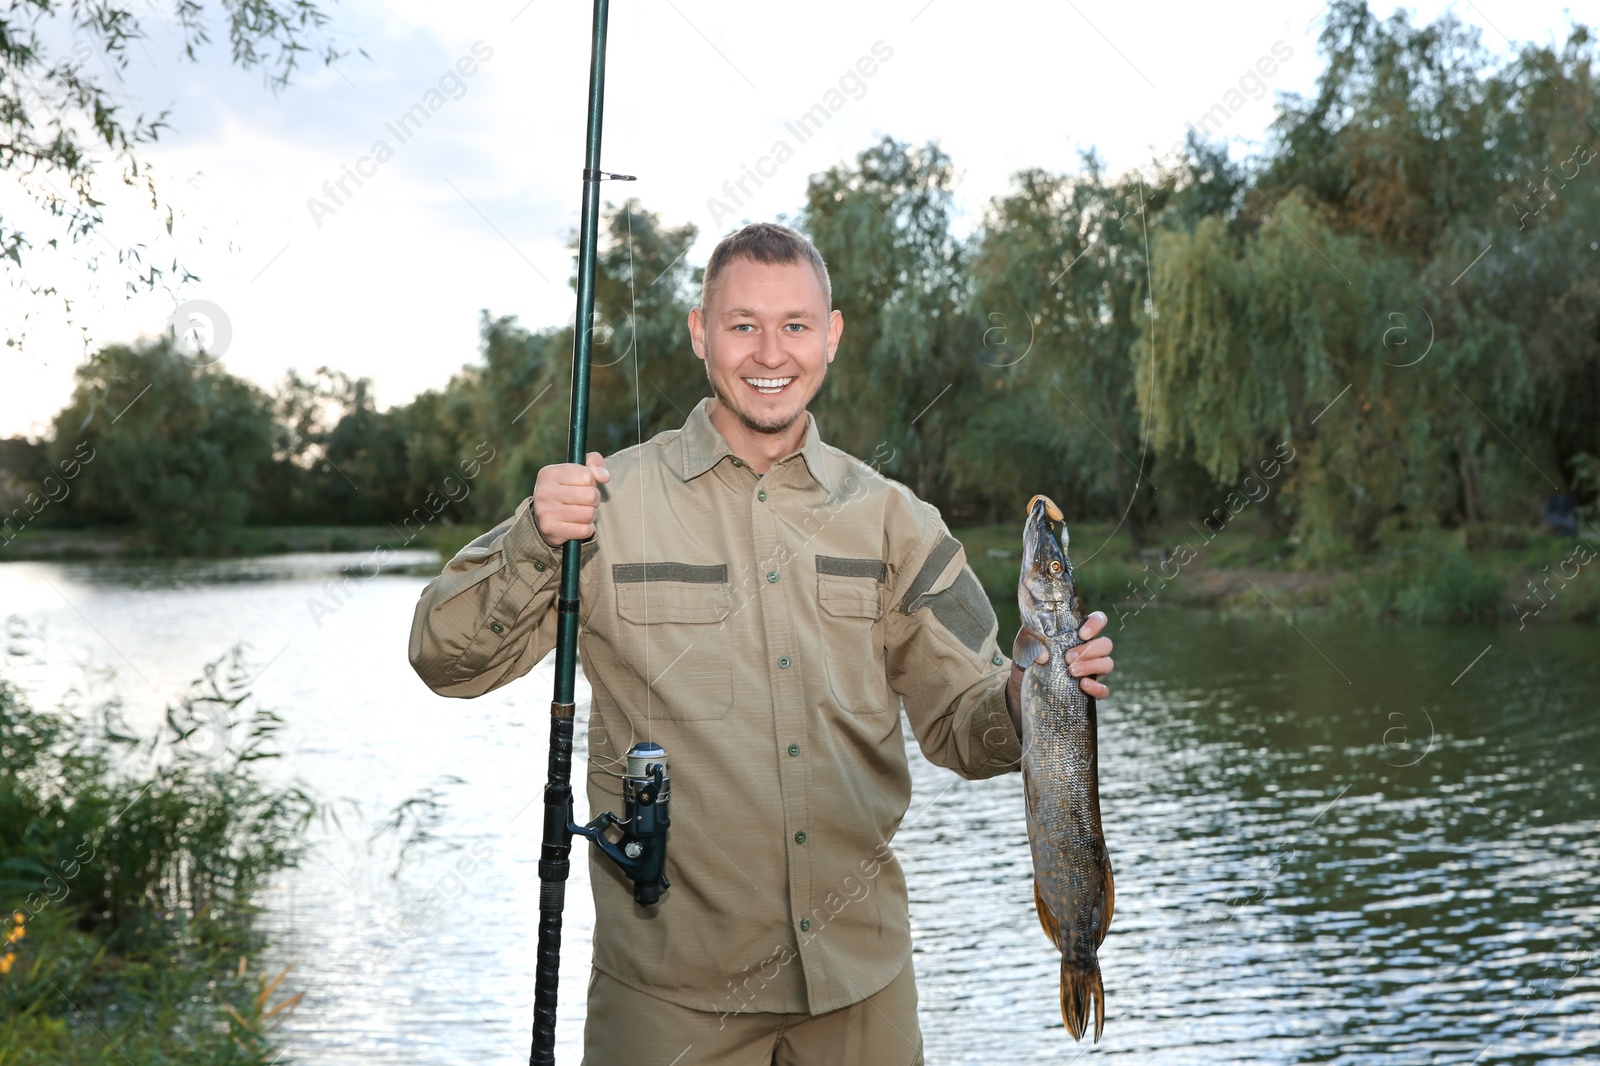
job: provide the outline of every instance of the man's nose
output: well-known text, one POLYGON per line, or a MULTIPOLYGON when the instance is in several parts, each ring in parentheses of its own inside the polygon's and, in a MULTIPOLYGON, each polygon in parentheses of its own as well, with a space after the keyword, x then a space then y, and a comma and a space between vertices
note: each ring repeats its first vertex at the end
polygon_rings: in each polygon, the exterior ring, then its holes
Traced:
POLYGON ((776 368, 786 361, 786 356, 782 349, 780 333, 775 332, 768 332, 763 335, 755 356, 757 362, 764 367, 776 368))

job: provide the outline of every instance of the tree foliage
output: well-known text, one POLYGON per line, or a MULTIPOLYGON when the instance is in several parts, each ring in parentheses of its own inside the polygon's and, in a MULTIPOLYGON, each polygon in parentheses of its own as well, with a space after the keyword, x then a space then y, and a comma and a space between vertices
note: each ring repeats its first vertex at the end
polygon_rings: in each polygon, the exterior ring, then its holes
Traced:
POLYGON ((92 476, 79 477, 74 513, 88 520, 133 523, 146 531, 160 550, 173 553, 205 553, 225 545, 230 532, 246 519, 258 470, 272 458, 273 424, 267 398, 259 388, 213 365, 195 367, 165 342, 132 346, 113 345, 93 355, 77 372, 78 385, 68 406, 56 416, 51 458, 53 463, 79 457, 82 444, 92 449, 92 476))
POLYGON ((841 311, 846 327, 816 410, 824 433, 840 447, 878 463, 884 472, 899 477, 925 496, 948 499, 952 475, 944 460, 972 408, 973 391, 981 389, 975 353, 980 332, 966 312, 969 250, 951 235, 953 164, 935 143, 918 148, 886 138, 848 163, 811 177, 798 227, 809 235, 829 265, 834 308, 841 311))
MULTIPOLYGON (((1034 491, 1049 491, 1078 518, 1111 519, 1139 544, 1210 517, 1263 462, 1281 468, 1260 512, 1308 561, 1371 548, 1395 530, 1536 521, 1543 498, 1566 491, 1592 509, 1600 478, 1600 110, 1595 47, 1586 27, 1573 26, 1562 43, 1495 54, 1452 14, 1420 27, 1401 15, 1381 20, 1356 0, 1335 0, 1321 36, 1327 65, 1311 95, 1283 99, 1266 149, 1246 160, 1192 137, 1178 157, 1113 176, 1090 153, 1072 173, 1021 170, 966 237, 956 235, 955 164, 939 147, 883 139, 810 179, 796 225, 823 251, 846 330, 815 410, 826 438, 906 483, 957 521, 1004 517, 1034 491)), ((270 398, 213 369, 186 367, 167 350, 108 348, 85 368, 74 404, 58 420, 51 461, 88 431, 105 435, 108 482, 82 492, 56 517, 138 521, 180 542, 205 521, 238 521, 241 479, 256 478, 248 507, 254 521, 404 522, 474 455, 483 469, 441 520, 487 523, 527 497, 539 467, 565 458, 574 326, 533 328, 484 312, 481 356, 440 389, 380 412, 368 383, 324 368, 308 380, 291 374, 270 398), (147 382, 160 382, 141 406, 113 419, 147 382), (217 491, 209 512, 189 499, 217 491)), ((604 207, 597 272, 589 446, 609 454, 678 424, 709 389, 684 322, 699 279, 686 254, 698 235, 629 201, 604 207)), ((22 445, 10 449, 0 490, 15 495, 45 463, 22 445)))
POLYGON ((1050 484, 1074 507, 1125 517, 1138 544, 1151 511, 1149 473, 1155 462, 1141 435, 1131 349, 1147 317, 1148 221, 1171 198, 1172 177, 1163 174, 1153 186, 1137 174, 1110 181, 1091 154, 1076 176, 1028 170, 1015 176, 1011 194, 995 199, 980 238, 972 273, 977 284, 972 305, 984 324, 984 360, 999 372, 990 389, 992 412, 978 423, 987 431, 959 439, 951 453, 969 491, 988 484, 1012 499, 1027 498, 1029 485, 1050 484), (1027 427, 1021 440, 1006 440, 1005 425, 1027 427))
MULTIPOLYGON (((171 233, 176 212, 164 199, 143 152, 169 128, 170 108, 151 114, 133 110, 120 91, 120 74, 129 67, 129 47, 147 40, 151 21, 175 26, 181 57, 192 62, 214 34, 213 20, 220 20, 234 65, 260 71, 274 92, 286 86, 296 69, 309 58, 330 63, 341 55, 333 46, 308 43, 329 18, 314 0, 220 0, 210 12, 204 0, 172 0, 169 20, 141 5, 111 0, 17 0, 0 13, 0 170, 20 185, 39 209, 32 222, 0 215, 0 267, 11 287, 42 296, 60 295, 69 314, 75 295, 28 282, 22 268, 41 227, 50 232, 44 244, 84 246, 91 265, 99 263, 99 251, 89 242, 103 231, 107 168, 123 183, 143 190, 171 233)), ((150 262, 148 246, 137 244, 114 249, 119 263, 127 268, 129 291, 194 278, 175 260, 165 269, 150 262)), ((13 332, 7 346, 19 344, 23 336, 13 332)))
POLYGON ((1356 0, 1332 4, 1321 41, 1329 62, 1312 97, 1287 101, 1255 179, 1239 206, 1163 232, 1156 245, 1155 301, 1165 312, 1146 338, 1155 383, 1144 411, 1161 449, 1190 453, 1220 482, 1231 481, 1278 438, 1299 446, 1290 499, 1311 556, 1371 547, 1385 528, 1529 518, 1544 495, 1572 489, 1575 457, 1595 453, 1600 377, 1600 305, 1593 279, 1600 264, 1600 185, 1592 165, 1600 135, 1594 47, 1586 29, 1575 26, 1564 46, 1495 57, 1452 15, 1418 28, 1401 15, 1382 21, 1356 0))

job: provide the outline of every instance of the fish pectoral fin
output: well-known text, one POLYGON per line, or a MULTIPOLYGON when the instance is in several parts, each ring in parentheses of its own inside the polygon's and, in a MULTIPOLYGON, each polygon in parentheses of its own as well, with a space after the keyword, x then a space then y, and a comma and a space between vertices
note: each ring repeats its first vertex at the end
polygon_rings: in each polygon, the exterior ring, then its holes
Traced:
POLYGON ((1034 883, 1034 891, 1036 908, 1042 928, 1051 943, 1059 946, 1059 928, 1056 918, 1043 901, 1036 876, 1034 883))
POLYGON ((1036 663, 1040 655, 1048 650, 1041 635, 1023 627, 1019 629, 1013 644, 1013 662, 1025 669, 1036 663))
POLYGON ((1091 1008, 1094 1016, 1094 1029, 1093 1042, 1097 1044, 1103 1033, 1105 997, 1102 977, 1097 965, 1091 973, 1083 973, 1069 966, 1067 959, 1063 957, 1061 966, 1060 989, 1061 1012, 1064 1024, 1075 1040, 1081 1040, 1088 1030, 1091 1008))
POLYGON ((1102 860, 1103 874, 1101 918, 1097 934, 1096 947, 1103 943, 1108 932, 1114 912, 1114 880, 1108 851, 1102 843, 1102 860))

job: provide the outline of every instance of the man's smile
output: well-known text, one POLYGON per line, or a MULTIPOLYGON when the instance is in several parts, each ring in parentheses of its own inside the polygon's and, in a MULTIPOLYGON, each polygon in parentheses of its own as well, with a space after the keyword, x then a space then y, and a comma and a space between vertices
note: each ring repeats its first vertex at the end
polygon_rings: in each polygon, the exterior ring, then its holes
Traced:
POLYGON ((762 395, 778 395, 786 387, 795 380, 795 375, 785 377, 761 378, 746 377, 742 379, 762 395))

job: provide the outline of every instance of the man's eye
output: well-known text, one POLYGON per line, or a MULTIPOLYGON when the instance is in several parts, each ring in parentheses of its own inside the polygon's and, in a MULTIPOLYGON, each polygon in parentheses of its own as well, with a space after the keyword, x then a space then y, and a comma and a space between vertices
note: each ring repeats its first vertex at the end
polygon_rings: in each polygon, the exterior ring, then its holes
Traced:
POLYGON ((737 324, 733 327, 734 331, 753 329, 753 326, 747 323, 737 324))
POLYGON ((783 328, 797 332, 802 330, 806 327, 800 323, 789 323, 783 328))

